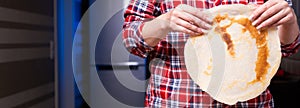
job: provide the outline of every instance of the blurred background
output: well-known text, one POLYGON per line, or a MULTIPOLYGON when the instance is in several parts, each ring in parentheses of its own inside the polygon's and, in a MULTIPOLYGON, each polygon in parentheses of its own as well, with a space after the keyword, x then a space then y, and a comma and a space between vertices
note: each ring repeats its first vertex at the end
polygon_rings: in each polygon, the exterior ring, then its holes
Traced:
MULTIPOLYGON (((122 45, 120 33, 122 28, 123 16, 123 9, 129 1, 127 0, 120 1, 116 0, 99 1, 93 0, 8 0, 0 0, 0 104, 0 108, 76 108, 105 107, 113 108, 126 107, 143 107, 144 92, 149 75, 146 68, 146 60, 130 55, 122 45), (84 16, 84 23, 79 23, 84 16), (89 49, 84 46, 95 46, 89 49), (73 71, 80 71, 74 75, 73 71), (98 83, 100 88, 95 88, 98 83), (91 12, 87 10, 92 7, 91 12), (91 71, 95 69, 96 74, 91 71), (95 33, 97 36, 90 36, 95 33), (92 57, 84 55, 94 55, 92 57), (96 24, 94 21, 100 21, 96 24), (127 76, 129 72, 131 76, 127 76)), ((283 58, 280 67, 269 88, 274 97, 276 107, 284 107, 297 106, 297 99, 300 95, 300 52, 290 57, 283 58)), ((300 25, 300 0, 293 0, 293 7, 298 17, 298 21, 300 25)))

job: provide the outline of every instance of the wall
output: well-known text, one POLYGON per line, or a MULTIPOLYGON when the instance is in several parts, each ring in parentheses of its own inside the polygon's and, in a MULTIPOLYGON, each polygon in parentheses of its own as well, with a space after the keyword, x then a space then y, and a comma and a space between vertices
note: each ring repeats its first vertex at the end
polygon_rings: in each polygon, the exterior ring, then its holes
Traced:
POLYGON ((12 108, 10 107, 19 108, 31 107, 42 108, 50 108, 54 107, 54 63, 51 49, 52 51, 53 39, 53 1, 51 0, 2 0, 0 2, 0 108, 12 108))

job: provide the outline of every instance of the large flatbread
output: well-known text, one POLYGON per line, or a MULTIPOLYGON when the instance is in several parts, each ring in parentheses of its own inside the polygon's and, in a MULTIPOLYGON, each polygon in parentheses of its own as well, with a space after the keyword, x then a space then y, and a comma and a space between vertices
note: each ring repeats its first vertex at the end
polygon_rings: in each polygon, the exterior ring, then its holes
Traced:
POLYGON ((208 31, 208 33, 201 36, 192 37, 187 40, 184 51, 185 60, 187 71, 192 79, 199 85, 202 90, 207 92, 213 99, 226 104, 232 105, 240 101, 245 101, 256 97, 266 90, 269 85, 279 66, 281 59, 281 55, 280 42, 276 28, 268 28, 264 30, 257 30, 251 23, 249 17, 254 8, 248 5, 236 4, 232 5, 223 5, 206 10, 214 19, 214 23, 212 29, 208 31))

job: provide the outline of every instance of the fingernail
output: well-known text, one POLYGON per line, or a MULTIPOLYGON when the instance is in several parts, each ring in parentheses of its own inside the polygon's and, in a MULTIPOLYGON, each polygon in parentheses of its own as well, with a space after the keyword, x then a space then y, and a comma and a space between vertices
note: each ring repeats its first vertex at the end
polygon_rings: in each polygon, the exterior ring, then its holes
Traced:
POLYGON ((248 18, 252 21, 253 21, 253 17, 255 16, 252 15, 248 18))
POLYGON ((202 32, 206 34, 207 33, 209 32, 206 30, 202 29, 202 32))
POLYGON ((205 28, 206 26, 209 30, 210 29, 213 27, 209 24, 205 24, 205 28))
POLYGON ((262 28, 261 24, 260 26, 259 24, 256 28, 259 30, 262 28))
POLYGON ((253 26, 257 25, 257 20, 255 20, 252 24, 253 26))
POLYGON ((207 16, 206 19, 209 23, 212 23, 213 22, 213 18, 212 18, 209 16, 207 16))
POLYGON ((197 33, 193 36, 197 36, 202 35, 202 33, 197 33))

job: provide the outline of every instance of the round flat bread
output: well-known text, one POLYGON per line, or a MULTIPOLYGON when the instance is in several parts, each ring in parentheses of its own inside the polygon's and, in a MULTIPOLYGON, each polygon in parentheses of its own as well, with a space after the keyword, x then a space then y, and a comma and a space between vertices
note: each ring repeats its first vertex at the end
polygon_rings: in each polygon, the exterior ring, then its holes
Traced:
POLYGON ((270 28, 263 30, 257 30, 251 23, 249 17, 254 9, 254 8, 248 5, 236 4, 231 5, 224 5, 215 7, 207 10, 207 12, 214 19, 213 28, 207 32, 209 33, 196 37, 192 37, 188 39, 184 50, 185 62, 187 69, 187 71, 192 79, 199 85, 202 90, 207 92, 213 99, 226 104, 232 105, 240 101, 245 101, 256 97, 266 90, 269 85, 272 78, 276 73, 281 61, 281 53, 279 36, 276 28, 270 28))

